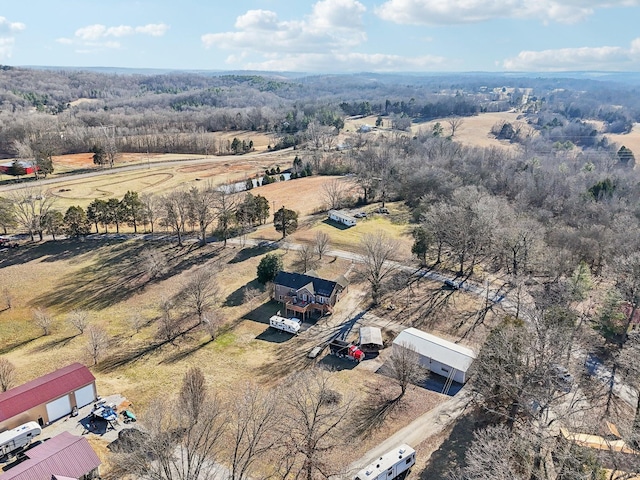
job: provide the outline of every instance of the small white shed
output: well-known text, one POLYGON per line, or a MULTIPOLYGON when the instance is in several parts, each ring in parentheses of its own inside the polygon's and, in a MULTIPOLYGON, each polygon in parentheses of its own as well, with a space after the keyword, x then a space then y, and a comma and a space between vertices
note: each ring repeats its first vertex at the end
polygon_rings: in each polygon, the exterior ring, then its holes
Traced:
POLYGON ((328 215, 329 219, 339 223, 341 223, 347 226, 354 226, 357 222, 356 218, 349 215, 345 213, 335 210, 329 210, 328 215))
POLYGON ((414 328, 407 328, 400 333, 393 341, 393 349, 403 348, 403 345, 411 345, 419 355, 421 364, 432 372, 451 379, 456 382, 463 384, 467 381, 467 373, 472 363, 476 359, 476 354, 470 349, 414 328))

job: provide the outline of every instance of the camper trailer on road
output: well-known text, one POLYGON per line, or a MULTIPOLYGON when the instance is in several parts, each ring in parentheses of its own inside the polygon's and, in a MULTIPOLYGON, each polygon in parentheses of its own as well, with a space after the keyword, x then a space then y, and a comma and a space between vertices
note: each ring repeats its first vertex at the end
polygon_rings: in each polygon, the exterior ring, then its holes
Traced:
POLYGON ((359 472, 354 480, 391 480, 396 478, 407 471, 416 463, 415 450, 406 444, 403 444, 391 451, 384 454, 364 469, 359 472))

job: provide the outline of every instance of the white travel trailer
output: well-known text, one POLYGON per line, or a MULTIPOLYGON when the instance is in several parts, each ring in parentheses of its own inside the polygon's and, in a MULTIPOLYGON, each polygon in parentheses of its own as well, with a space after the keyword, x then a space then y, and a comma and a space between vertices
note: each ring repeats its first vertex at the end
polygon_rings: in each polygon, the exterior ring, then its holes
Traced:
POLYGON ((364 469, 358 472, 354 480, 392 480, 408 470, 416 463, 415 454, 415 450, 406 444, 403 444, 393 450, 384 454, 364 469))
POLYGON ((28 422, 10 430, 0 433, 0 457, 4 457, 30 444, 32 440, 42 432, 41 427, 35 422, 28 422))
POLYGON ((269 323, 272 328, 289 333, 298 334, 301 327, 301 320, 294 318, 288 318, 282 317, 278 315, 273 315, 270 319, 269 323))

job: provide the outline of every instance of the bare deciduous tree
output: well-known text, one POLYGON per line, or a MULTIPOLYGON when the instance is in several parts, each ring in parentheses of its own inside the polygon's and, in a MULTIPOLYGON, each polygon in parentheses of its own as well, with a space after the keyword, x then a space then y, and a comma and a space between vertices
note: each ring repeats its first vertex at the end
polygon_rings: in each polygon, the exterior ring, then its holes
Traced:
POLYGON ((206 244, 206 231, 216 218, 217 214, 215 204, 218 192, 210 182, 202 188, 192 187, 189 191, 189 199, 191 211, 198 226, 201 246, 206 244))
POLYGON ((160 203, 162 211, 161 216, 161 223, 165 226, 169 227, 176 234, 178 246, 182 246, 183 235, 185 231, 185 227, 190 215, 190 197, 187 191, 177 190, 161 197, 160 203))
POLYGON ((15 381, 16 374, 16 370, 14 365, 7 359, 3 357, 0 357, 0 392, 5 392, 12 387, 15 381))
POLYGON ((173 342, 180 332, 178 320, 174 318, 173 312, 174 306, 173 301, 169 298, 164 297, 160 301, 160 307, 161 313, 158 322, 158 334, 165 342, 173 342))
POLYGON ((286 395, 287 414, 281 423, 283 435, 282 443, 285 448, 280 457, 281 461, 279 466, 280 474, 284 476, 291 475, 295 478, 310 480, 320 477, 325 478, 339 472, 330 455, 346 444, 349 437, 342 429, 351 411, 352 399, 344 399, 334 389, 326 371, 310 369, 292 376, 289 380, 286 395))
POLYGON ((329 182, 324 184, 322 188, 322 192, 323 198, 326 202, 329 209, 339 209, 343 207, 347 189, 346 185, 339 179, 334 179, 329 182))
POLYGON ((203 317, 202 323, 205 329, 210 336, 212 342, 216 338, 220 327, 224 320, 224 319, 218 310, 206 311, 203 317))
POLYGON ((389 373, 401 389, 400 393, 396 400, 400 400, 404 396, 409 385, 418 383, 424 380, 427 374, 426 369, 421 365, 419 355, 416 350, 412 345, 403 342, 397 346, 394 345, 392 354, 389 361, 389 373))
POLYGON ((178 295, 180 302, 193 313, 197 315, 199 324, 202 324, 204 314, 213 307, 216 301, 218 293, 218 289, 215 283, 215 273, 211 266, 204 266, 199 268, 190 274, 187 281, 178 295))
POLYGON ((184 411, 186 418, 195 423, 199 421, 201 410, 207 397, 207 388, 205 378, 201 369, 197 367, 192 367, 185 373, 179 395, 179 404, 184 411))
POLYGON ((134 329, 135 333, 139 333, 141 329, 147 321, 143 317, 140 311, 135 310, 129 314, 128 318, 128 322, 130 326, 134 329))
POLYGON ((160 249, 150 247, 144 249, 141 254, 140 268, 151 279, 159 277, 165 274, 168 268, 168 261, 166 256, 160 249))
POLYGON ((32 311, 32 318, 35 325, 42 329, 43 335, 46 336, 51 333, 51 329, 53 322, 53 318, 49 312, 45 309, 41 308, 37 308, 32 311))
POLYGON ((296 253, 297 260, 300 267, 303 273, 304 273, 313 268, 313 261, 314 253, 312 245, 306 244, 301 244, 296 253))
POLYGON ((464 119, 460 117, 450 117, 447 121, 448 124, 450 128, 451 134, 449 136, 454 137, 456 132, 458 131, 464 122, 464 119))
POLYGON ((105 329, 98 325, 89 325, 86 330, 87 334, 86 348, 93 362, 95 366, 107 350, 109 345, 109 337, 105 329))
POLYGON ((87 326, 88 322, 89 316, 88 312, 84 310, 72 310, 67 316, 67 322, 72 326, 78 330, 81 335, 87 326))
POLYGON ((183 404, 186 398, 182 395, 175 399, 157 399, 150 406, 145 416, 146 435, 144 440, 135 445, 131 452, 118 454, 115 460, 119 478, 132 475, 136 478, 151 480, 192 480, 216 478, 219 467, 215 460, 222 448, 223 434, 227 422, 225 405, 215 395, 209 391, 200 374, 194 374, 194 370, 190 370, 185 376, 181 392, 191 395, 187 401, 192 405, 187 409, 183 404), (193 417, 193 412, 197 410, 197 418, 193 417), (197 376, 197 384, 191 383, 197 376))
POLYGON ((325 232, 320 231, 315 234, 314 240, 314 247, 319 259, 322 260, 322 257, 328 252, 330 244, 330 240, 329 235, 325 232))
POLYGON ((35 239, 35 233, 39 235, 41 241, 43 238, 43 233, 45 226, 43 220, 51 209, 55 201, 56 197, 43 189, 28 187, 14 192, 10 198, 14 206, 15 217, 17 221, 29 234, 32 241, 35 239))
POLYGON ((397 242, 392 239, 383 233, 364 235, 360 243, 361 259, 365 269, 366 276, 372 288, 372 299, 375 304, 379 304, 383 283, 397 268, 393 260, 397 250, 397 242))
POLYGON ((13 295, 11 291, 8 287, 4 287, 2 293, 5 303, 7 309, 11 309, 13 305, 13 301, 14 299, 13 295))
POLYGON ((230 421, 232 437, 231 444, 231 463, 230 480, 245 480, 251 476, 255 462, 272 452, 279 443, 280 435, 277 428, 282 420, 280 405, 280 400, 273 391, 267 392, 255 385, 248 384, 234 404, 230 421))

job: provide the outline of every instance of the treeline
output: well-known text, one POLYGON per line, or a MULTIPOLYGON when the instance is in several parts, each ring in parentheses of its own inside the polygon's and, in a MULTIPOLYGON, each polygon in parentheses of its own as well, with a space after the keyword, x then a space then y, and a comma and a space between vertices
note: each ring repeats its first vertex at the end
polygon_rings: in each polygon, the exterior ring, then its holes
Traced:
POLYGON ((222 151, 207 134, 211 132, 239 130, 265 132, 275 136, 272 146, 296 145, 295 136, 306 131, 313 122, 341 130, 347 115, 378 115, 411 120, 473 115, 480 112, 517 108, 568 123, 578 120, 596 119, 604 121, 609 132, 627 132, 632 122, 640 119, 640 103, 633 86, 572 79, 555 79, 506 78, 499 76, 455 76, 411 77, 354 75, 288 78, 252 75, 207 75, 191 73, 172 73, 161 75, 106 74, 89 71, 38 70, 11 68, 0 71, 0 156, 9 157, 17 155, 16 142, 50 144, 56 154, 87 152, 105 137, 105 129, 113 136, 120 151, 162 153, 169 152, 203 154, 222 151), (515 91, 507 96, 492 93, 507 83, 515 85, 515 91), (525 87, 534 93, 525 96, 525 87))
POLYGON ((197 232, 201 243, 206 244, 208 232, 225 241, 232 236, 247 234, 254 226, 266 223, 270 209, 269 202, 265 197, 248 193, 241 195, 233 190, 208 184, 201 188, 193 187, 187 190, 176 190, 163 195, 150 195, 129 191, 121 198, 95 199, 85 209, 80 206, 69 207, 64 213, 55 208, 55 197, 43 189, 29 188, 21 190, 6 198, 0 198, 0 225, 6 234, 9 229, 21 229, 29 234, 32 241, 37 237, 42 240, 45 234, 52 235, 53 239, 62 234, 72 237, 88 235, 94 229, 96 233, 109 233, 109 228, 115 228, 115 233, 120 233, 122 227, 127 226, 137 233, 141 230, 154 233, 159 226, 175 235, 180 246, 187 232, 197 232))

